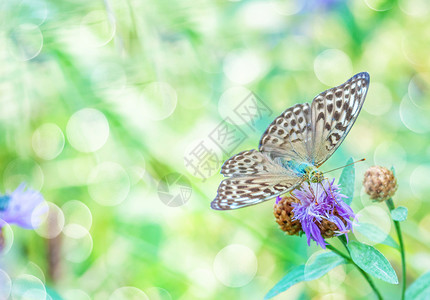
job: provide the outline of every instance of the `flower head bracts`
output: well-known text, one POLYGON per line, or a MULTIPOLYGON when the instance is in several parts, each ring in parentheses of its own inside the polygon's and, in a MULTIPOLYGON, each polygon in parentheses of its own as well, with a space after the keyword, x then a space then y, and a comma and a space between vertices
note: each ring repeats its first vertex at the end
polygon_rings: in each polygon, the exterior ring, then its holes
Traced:
POLYGON ((293 208, 294 220, 300 220, 302 228, 307 237, 308 245, 310 245, 310 239, 316 241, 324 250, 326 245, 324 237, 328 237, 326 233, 328 229, 327 225, 336 225, 337 229, 334 233, 335 236, 345 234, 347 239, 346 233, 352 230, 352 221, 354 214, 352 210, 342 199, 347 197, 339 192, 339 186, 334 184, 334 178, 331 182, 325 179, 322 183, 303 183, 300 189, 295 190, 292 195, 300 201, 292 204, 293 208))

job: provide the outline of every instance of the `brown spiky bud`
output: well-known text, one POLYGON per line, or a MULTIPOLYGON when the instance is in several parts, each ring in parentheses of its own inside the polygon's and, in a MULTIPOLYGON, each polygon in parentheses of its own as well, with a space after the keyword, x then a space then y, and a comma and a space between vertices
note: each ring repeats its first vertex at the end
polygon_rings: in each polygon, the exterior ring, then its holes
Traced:
POLYGON ((365 172, 364 177, 363 184, 365 191, 370 197, 372 199, 376 201, 384 201, 392 197, 395 193, 397 189, 397 181, 392 171, 380 166, 372 166, 365 172))
POLYGON ((298 235, 302 229, 301 224, 299 220, 292 220, 293 216, 291 203, 299 201, 297 199, 290 196, 286 196, 281 199, 275 203, 274 208, 274 214, 276 221, 279 225, 281 230, 285 231, 289 235, 298 235))

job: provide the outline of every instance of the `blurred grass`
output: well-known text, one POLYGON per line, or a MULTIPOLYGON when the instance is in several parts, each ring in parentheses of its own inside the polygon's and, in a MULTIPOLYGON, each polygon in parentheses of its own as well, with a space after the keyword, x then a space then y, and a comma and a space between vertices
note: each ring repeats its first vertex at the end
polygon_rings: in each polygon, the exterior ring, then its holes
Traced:
MULTIPOLYGON (((428 115, 428 81, 420 90, 425 109, 414 118, 405 118, 405 112, 417 110, 413 102, 404 102, 404 97, 410 97, 411 79, 416 75, 429 73, 428 3, 418 10, 418 1, 334 1, 328 6, 325 1, 307 1, 305 6, 295 14, 287 15, 281 1, 197 1, 64 1, 4 1, 0 5, 0 117, 1 173, 3 190, 11 190, 20 178, 25 178, 31 186, 42 182, 41 190, 47 200, 59 206, 73 199, 81 200, 92 212, 91 236, 94 247, 87 258, 77 262, 70 261, 69 251, 83 251, 78 246, 67 250, 62 243, 61 277, 49 279, 47 241, 36 233, 13 228, 14 238, 12 249, 0 260, 13 280, 31 260, 41 268, 48 284, 66 298, 70 289, 80 289, 94 299, 103 299, 121 286, 134 286, 150 295, 155 287, 162 288, 160 299, 260 299, 290 266, 305 262, 316 247, 308 248, 304 238, 283 236, 273 221, 272 202, 235 212, 216 212, 208 209, 222 175, 215 175, 205 181, 193 176, 184 166, 184 154, 193 141, 207 136, 223 118, 219 108, 220 97, 231 87, 244 86, 253 92, 273 110, 273 117, 265 117, 258 126, 265 128, 276 115, 297 102, 310 101, 316 94, 331 86, 328 82, 340 83, 358 71, 368 71, 371 76, 370 92, 363 111, 346 141, 322 170, 340 166, 351 156, 367 158, 367 162, 357 166, 357 178, 361 177, 367 167, 382 160, 376 150, 384 143, 396 169, 400 186, 395 200, 408 207, 411 214, 404 226, 408 264, 408 283, 430 268, 427 187, 430 125, 425 120, 428 115), (249 283, 239 288, 228 287, 219 280, 213 266, 218 252, 229 244, 244 244, 255 253, 258 264, 257 273, 249 283), (91 195, 88 180, 94 167, 105 161, 117 162, 127 173, 131 187, 125 200, 116 206, 106 206, 95 201, 91 195), (84 108, 95 108, 105 116, 109 125, 108 140, 98 149, 85 154, 74 147, 68 127, 70 116, 84 108), (157 196, 158 181, 171 172, 183 173, 192 183, 192 198, 183 206, 175 208, 164 205, 157 196), (39 156, 32 140, 35 131, 45 123, 55 123, 65 136, 65 145, 54 159, 46 160, 39 156), (177 103, 161 98, 143 97, 152 82, 167 82, 177 95, 177 103), (338 49, 345 58, 333 57, 320 67, 317 62, 327 49, 338 49), (378 82, 388 89, 391 100, 372 93, 373 82, 378 82), (251 70, 234 69, 235 51, 239 52, 251 70), (381 112, 365 109, 369 102, 382 104, 389 108, 381 112), (9 166, 13 160, 33 162, 18 169, 9 166), (372 10, 366 3, 390 8, 384 11, 372 10), (258 58, 256 68, 245 54, 258 58), (402 149, 390 154, 392 146, 402 149)), ((363 283, 356 272, 346 268, 347 278, 337 293, 352 299, 365 299, 369 291, 358 289, 363 283)), ((331 285, 326 289, 315 289, 322 283, 310 283, 296 288, 278 299, 321 297, 330 292, 331 285)), ((258 132, 246 131, 249 136, 236 152, 256 148, 263 129, 258 132)), ((357 212, 367 203, 358 181, 353 206, 357 212)), ((398 252, 387 250, 389 259, 398 271, 400 263, 398 252)), ((399 289, 378 282, 386 292, 396 293, 399 289)), ((63 241, 71 238, 62 233, 63 241)), ((92 126, 81 129, 91 131, 92 126)))

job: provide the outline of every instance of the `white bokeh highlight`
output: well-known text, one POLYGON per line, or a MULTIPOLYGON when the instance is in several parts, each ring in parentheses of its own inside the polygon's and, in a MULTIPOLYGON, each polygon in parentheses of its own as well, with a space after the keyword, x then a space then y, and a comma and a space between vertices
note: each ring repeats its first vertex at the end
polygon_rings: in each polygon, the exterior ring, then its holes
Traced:
POLYGON ((46 1, 44 0, 22 0, 19 4, 19 10, 20 16, 25 16, 25 19, 32 23, 33 24, 39 26, 45 22, 49 13, 46 1))
POLYGON ((61 129, 55 124, 51 123, 45 123, 39 127, 35 130, 32 136, 32 147, 37 156, 45 160, 51 160, 57 157, 62 151, 64 147, 65 142, 65 138, 63 133, 61 129))
POLYGON ((314 61, 314 70, 315 74, 320 81, 325 84, 329 86, 336 86, 341 84, 347 80, 352 74, 353 70, 352 66, 352 62, 349 56, 344 52, 340 50, 336 49, 327 49, 319 54, 314 61))
POLYGON ((237 50, 229 53, 226 57, 224 61, 223 69, 226 76, 233 82, 237 84, 244 85, 252 82, 260 77, 265 74, 268 68, 268 64, 262 56, 255 52, 248 51, 244 50, 237 50))
POLYGON ((247 285, 255 276, 258 266, 257 258, 253 250, 246 246, 238 244, 232 244, 219 251, 215 258, 213 266, 216 277, 223 285, 230 287, 241 287, 247 285))
POLYGON ((84 108, 74 113, 70 118, 67 124, 66 131, 68 140, 75 149, 81 152, 88 153, 97 151, 105 144, 109 136, 109 124, 104 114, 98 110, 91 108, 84 108))
POLYGON ((47 299, 47 295, 45 287, 42 281, 38 278, 34 276, 27 274, 23 274, 13 279, 12 284, 11 298, 14 300, 33 300, 31 299, 43 300, 47 299))
POLYGON ((116 26, 112 16, 105 10, 93 10, 84 16, 81 21, 80 25, 79 32, 81 36, 85 37, 85 46, 95 48, 104 46, 112 40, 115 34, 116 30, 116 26))
POLYGON ((194 283, 195 289, 195 290, 199 291, 203 291, 203 293, 212 293, 214 292, 216 288, 218 283, 212 268, 208 267, 202 267, 204 266, 197 268, 189 272, 189 276, 190 280, 194 283))
POLYGON ((300 12, 304 7, 306 5, 307 1, 299 0, 283 1, 277 0, 279 1, 273 1, 274 7, 275 9, 279 14, 288 16, 296 14, 300 12))
POLYGON ((169 292, 165 289, 158 287, 152 287, 144 290, 149 299, 152 300, 172 300, 172 298, 169 292))
POLYGON ((11 39, 9 43, 9 50, 14 57, 18 60, 23 61, 27 61, 32 59, 39 55, 42 49, 44 40, 43 36, 41 31, 37 25, 27 23, 29 24, 21 24, 13 28, 10 33, 11 39))
POLYGON ((21 272, 24 274, 26 274, 34 276, 41 280, 43 284, 44 283, 45 285, 46 280, 45 275, 40 267, 35 263, 31 261, 29 261, 25 267, 21 272))
POLYGON ((430 79, 430 73, 418 73, 412 77, 409 83, 408 88, 408 94, 411 101, 414 105, 421 109, 425 110, 430 114, 430 101, 428 101, 430 94, 430 85, 429 87, 430 79))
POLYGON ((427 200, 427 201, 430 190, 430 186, 428 180, 430 177, 430 165, 428 164, 424 164, 417 166, 412 172, 410 176, 410 183, 411 189, 414 195, 420 199, 427 200))
MULTIPOLYGON (((218 111, 221 117, 224 121, 238 125, 242 125, 246 123, 246 119, 242 119, 236 112, 235 114, 235 109, 243 103, 252 93, 249 89, 241 86, 236 86, 226 89, 222 94, 219 100, 218 107, 218 111)), ((251 111, 248 113, 252 113, 251 111)), ((254 113, 258 113, 257 111, 254 113)))
POLYGON ((354 235, 357 239, 359 241, 370 245, 374 245, 383 242, 389 234, 391 229, 391 219, 387 212, 383 209, 377 205, 369 205, 364 208, 356 213, 356 217, 353 222, 353 229, 354 235), (373 225, 378 227, 386 235, 381 235, 380 239, 373 239, 371 240, 359 232, 360 223, 365 223, 373 225))
POLYGON ((130 190, 130 179, 127 173, 121 165, 113 162, 103 162, 93 168, 89 176, 88 183, 88 191, 92 199, 98 203, 105 206, 112 206, 117 205, 124 201, 130 190))
POLYGON ((9 296, 11 292, 12 286, 12 282, 9 276, 4 270, 0 269, 0 299, 8 299, 9 296))
MULTIPOLYGON (((328 273, 322 277, 316 280, 309 282, 307 286, 308 286, 322 294, 323 293, 328 293, 333 292, 338 290, 341 285, 342 285, 346 278, 346 273, 344 265, 339 265, 328 273)), ((318 256, 323 253, 328 251, 321 250, 314 253, 310 256, 305 265, 305 279, 310 277, 307 276, 309 271, 309 267, 314 263, 318 256)))
POLYGON ((372 82, 372 88, 368 89, 367 99, 372 101, 366 101, 366 103, 363 107, 366 112, 375 116, 379 116, 383 115, 389 111, 392 105, 392 96, 390 91, 384 84, 377 82, 372 82))
POLYGON ((238 22, 244 27, 260 30, 274 31, 279 29, 279 27, 283 25, 284 19, 282 15, 278 13, 276 5, 273 1, 267 1, 262 0, 258 1, 251 1, 244 3, 241 9, 238 13, 238 22))
POLYGON ((371 9, 375 11, 386 11, 392 8, 393 6, 393 2, 384 0, 364 0, 365 4, 371 9))
POLYGON ((149 299, 145 293, 141 290, 135 287, 127 286, 126 287, 122 287, 117 289, 113 292, 109 298, 109 300, 149 300, 149 299))
POLYGON ((39 191, 42 189, 44 182, 44 174, 39 164, 33 160, 21 158, 16 159, 8 163, 3 173, 4 187, 7 191, 11 191, 15 190, 18 186, 24 182, 26 186, 30 187, 35 190, 39 191))
POLYGON ((93 240, 91 234, 83 227, 79 225, 74 224, 65 231, 63 231, 64 235, 63 242, 63 257, 67 260, 74 263, 80 263, 87 259, 91 253, 93 248, 93 240))
POLYGON ((176 107, 177 103, 177 94, 175 90, 169 83, 156 81, 149 84, 145 86, 141 94, 142 99, 144 107, 141 112, 143 116, 152 120, 157 121, 165 119, 171 115, 174 111, 176 107))
POLYGON ((430 2, 426 0, 400 0, 399 2, 399 6, 402 11, 406 14, 410 16, 417 17, 424 17, 428 15, 430 11, 430 2))
POLYGON ((383 166, 389 169, 395 164, 395 171, 399 173, 403 171, 406 166, 407 162, 407 154, 405 148, 401 144, 391 140, 389 140, 381 143, 377 146, 374 152, 374 161, 375 165, 383 166))
POLYGON ((426 133, 430 131, 430 120, 429 115, 430 111, 422 109, 414 104, 409 97, 409 95, 405 95, 402 100, 400 104, 399 110, 400 118, 404 125, 410 130, 416 133, 426 133))
POLYGON ((65 300, 91 300, 91 298, 87 293, 82 290, 78 289, 70 289, 63 292, 62 295, 64 299, 65 300))
POLYGON ((64 215, 61 209, 55 204, 51 202, 46 201, 40 205, 34 210, 31 218, 31 222, 35 228, 35 232, 41 236, 45 238, 51 239, 56 237, 62 232, 65 222, 64 215), (40 215, 39 211, 45 211, 45 214, 40 215))
POLYGON ((85 236, 90 229, 92 225, 92 214, 90 210, 83 202, 76 200, 70 200, 64 204, 61 208, 65 217, 65 225, 63 230, 66 234, 81 237, 85 236), (80 232, 83 236, 78 236, 80 232), (81 226, 84 230, 80 230, 81 226))

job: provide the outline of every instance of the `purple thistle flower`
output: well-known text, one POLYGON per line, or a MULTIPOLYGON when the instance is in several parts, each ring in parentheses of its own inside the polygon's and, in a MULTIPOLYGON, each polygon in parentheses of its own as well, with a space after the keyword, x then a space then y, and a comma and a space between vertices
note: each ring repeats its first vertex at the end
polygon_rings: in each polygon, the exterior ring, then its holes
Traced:
POLYGON ((337 236, 344 234, 348 240, 347 232, 352 231, 352 220, 355 216, 350 206, 345 203, 341 198, 348 198, 339 192, 339 186, 334 184, 334 178, 331 182, 325 179, 322 183, 310 183, 304 182, 300 189, 296 190, 291 194, 301 202, 291 204, 293 208, 292 212, 294 216, 293 220, 300 220, 302 228, 307 237, 308 245, 310 245, 310 240, 313 240, 325 250, 326 244, 320 228, 325 220, 334 223, 339 230, 334 233, 337 236))
POLYGON ((0 229, 5 223, 14 224, 26 229, 32 229, 37 228, 40 224, 40 216, 46 212, 49 206, 40 204, 44 203, 44 197, 38 192, 31 189, 25 189, 25 184, 21 184, 16 190, 9 194, 0 196, 0 219, 4 221, 0 223, 0 229))

